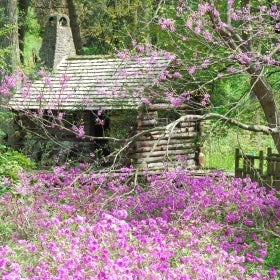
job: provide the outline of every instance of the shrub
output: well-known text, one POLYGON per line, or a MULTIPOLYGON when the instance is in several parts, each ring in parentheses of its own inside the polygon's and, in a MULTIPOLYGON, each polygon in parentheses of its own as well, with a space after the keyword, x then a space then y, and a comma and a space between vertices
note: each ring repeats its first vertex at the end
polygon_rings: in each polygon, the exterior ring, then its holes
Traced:
POLYGON ((230 179, 220 174, 216 173, 204 178, 192 178, 187 171, 179 170, 164 173, 159 176, 155 174, 147 175, 145 184, 138 185, 132 178, 132 168, 123 168, 119 174, 97 174, 85 172, 88 166, 82 165, 78 168, 56 167, 51 173, 31 174, 22 178, 22 184, 16 187, 19 196, 8 194, 0 199, 1 221, 14 229, 11 237, 7 231, 0 247, 0 274, 3 279, 65 279, 232 279, 274 279, 277 275, 278 264, 271 259, 266 262, 269 239, 279 238, 280 202, 273 190, 268 191, 247 179, 230 179), (8 243, 11 238, 13 243, 8 243))
POLYGON ((0 195, 6 192, 11 190, 11 183, 16 183, 19 179, 19 172, 26 171, 29 169, 34 168, 35 166, 34 162, 19 152, 17 151, 12 150, 3 145, 0 145, 0 195))

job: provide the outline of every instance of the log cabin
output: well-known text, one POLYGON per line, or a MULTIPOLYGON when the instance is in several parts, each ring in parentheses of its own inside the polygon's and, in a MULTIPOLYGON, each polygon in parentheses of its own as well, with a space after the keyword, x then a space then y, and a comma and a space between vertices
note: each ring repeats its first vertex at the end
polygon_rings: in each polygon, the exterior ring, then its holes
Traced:
MULTIPOLYGON (((48 141, 50 147, 58 154, 66 150, 76 150, 91 153, 101 150, 104 156, 121 147, 105 139, 99 139, 104 136, 130 138, 138 134, 125 151, 125 164, 132 164, 137 167, 159 170, 181 166, 195 169, 201 165, 199 154, 201 147, 201 123, 195 118, 200 111, 191 104, 182 104, 174 109, 160 94, 159 80, 166 80, 166 73, 172 62, 168 55, 154 55, 126 57, 93 56, 76 55, 68 15, 50 15, 47 19, 45 33, 40 51, 40 57, 45 70, 41 72, 41 76, 30 83, 23 84, 10 100, 9 106, 15 113, 16 136, 13 137, 14 146, 22 149, 30 138, 48 141), (171 130, 165 131, 164 126, 177 119, 181 114, 189 114, 188 120, 180 123, 171 130), (73 132, 73 125, 77 129, 82 125, 85 137, 77 137, 73 132), (58 124, 59 116, 63 116, 63 127, 58 124), (146 96, 152 97, 147 101, 146 96), (70 127, 66 129, 68 122, 70 127)), ((31 145, 34 150, 30 153, 39 160, 37 143, 31 145)))

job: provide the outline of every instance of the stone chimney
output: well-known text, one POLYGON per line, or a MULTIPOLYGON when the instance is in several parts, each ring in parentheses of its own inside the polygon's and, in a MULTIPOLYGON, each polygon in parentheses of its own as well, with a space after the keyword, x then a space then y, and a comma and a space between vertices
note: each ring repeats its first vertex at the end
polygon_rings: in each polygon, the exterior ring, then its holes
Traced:
POLYGON ((75 48, 73 40, 72 33, 70 26, 70 21, 68 16, 63 14, 58 14, 54 15, 47 16, 47 21, 45 29, 45 34, 43 38, 42 45, 39 54, 41 59, 47 68, 52 70, 56 68, 60 63, 64 59, 69 56, 76 54, 75 48))

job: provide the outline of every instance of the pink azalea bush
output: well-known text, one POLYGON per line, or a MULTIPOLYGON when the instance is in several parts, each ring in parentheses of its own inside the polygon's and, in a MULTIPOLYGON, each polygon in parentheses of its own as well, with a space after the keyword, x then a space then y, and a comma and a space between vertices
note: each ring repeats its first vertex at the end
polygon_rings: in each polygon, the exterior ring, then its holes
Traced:
POLYGON ((279 237, 280 202, 275 191, 262 188, 248 179, 230 179, 218 173, 202 178, 193 178, 188 171, 182 170, 169 171, 159 175, 151 174, 139 179, 137 184, 132 172, 132 168, 123 168, 119 174, 95 174, 87 171, 87 164, 77 168, 55 167, 52 173, 42 173, 34 175, 22 175, 21 183, 14 187, 14 192, 1 197, 0 202, 1 228, 7 228, 0 237, 0 279, 164 279, 277 279, 277 269, 263 265, 267 254, 267 238, 272 234, 279 237))

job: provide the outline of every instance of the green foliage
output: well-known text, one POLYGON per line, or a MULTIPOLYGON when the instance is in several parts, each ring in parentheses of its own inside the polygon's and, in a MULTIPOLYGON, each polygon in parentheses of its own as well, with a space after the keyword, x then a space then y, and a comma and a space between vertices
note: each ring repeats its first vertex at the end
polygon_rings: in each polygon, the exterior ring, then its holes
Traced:
MULTIPOLYGON (((243 74, 227 77, 218 80, 212 84, 211 93, 212 91, 211 98, 211 104, 214 108, 215 111, 222 114, 227 113, 230 111, 234 111, 234 106, 239 107, 240 103, 244 104, 250 98, 246 94, 250 88, 250 82, 247 75, 243 74)), ((235 112, 236 115, 236 109, 235 112)))
POLYGON ((39 58, 39 51, 41 46, 42 40, 41 31, 42 33, 41 27, 36 18, 35 13, 33 7, 28 10, 26 21, 26 30, 24 44, 24 64, 25 69, 24 70, 28 73, 32 72, 33 69, 36 68, 36 62, 39 58))
POLYGON ((17 182, 18 178, 18 173, 21 171, 26 171, 30 169, 35 167, 35 166, 34 162, 19 152, 17 151, 12 150, 1 144, 0 149, 0 195, 6 192, 11 190, 11 187, 9 183, 13 183, 17 182))
MULTIPOLYGON (((119 110, 121 111, 114 111, 111 113, 110 120, 110 127, 109 131, 107 131, 108 136, 115 137, 115 138, 124 139, 129 136, 129 135, 135 128, 137 113, 136 111, 125 111, 119 110)), ((108 144, 109 146, 109 150, 113 152, 114 151, 118 150, 123 143, 111 141, 110 140, 108 144)))
POLYGON ((36 18, 35 12, 33 8, 30 8, 28 11, 26 21, 26 31, 30 34, 34 35, 36 37, 40 37, 41 35, 41 27, 36 18))
POLYGON ((157 12, 164 13, 169 10, 164 6, 172 6, 169 4, 161 5, 159 10, 158 7, 159 3, 155 0, 133 0, 129 1, 125 0, 118 1, 114 0, 112 1, 102 0, 92 1, 80 0, 76 2, 82 37, 85 38, 85 50, 87 54, 106 54, 114 52, 115 48, 120 49, 127 48, 131 48, 131 41, 134 40, 141 43, 161 44, 161 47, 166 46, 166 36, 157 25, 157 20, 158 14, 154 14, 157 12), (164 38, 160 38, 160 33, 164 38))
POLYGON ((9 134, 10 132, 12 127, 13 117, 13 113, 11 112, 0 108, 0 145, 3 144, 5 144, 5 140, 4 140, 8 133, 9 134))
POLYGON ((265 265, 267 265, 267 267, 273 267, 278 270, 280 271, 280 248, 279 237, 271 236, 268 239, 268 249, 267 251, 268 253, 265 260, 265 265))
MULTIPOLYGON (((7 23, 7 19, 5 15, 4 10, 3 8, 0 8, 0 40, 3 41, 5 40, 8 35, 9 35, 13 28, 13 26, 12 25, 7 23)), ((0 71, 6 71, 4 70, 8 67, 6 58, 11 54, 11 49, 7 47, 3 47, 1 43, 0 44, 0 71)))
POLYGON ((235 149, 237 148, 241 149, 245 153, 257 153, 261 150, 265 151, 269 147, 274 147, 274 144, 272 138, 261 133, 256 133, 245 131, 227 126, 220 123, 215 122, 207 124, 206 135, 204 144, 205 152, 205 168, 214 169, 224 170, 225 171, 234 172, 235 166, 235 149))

